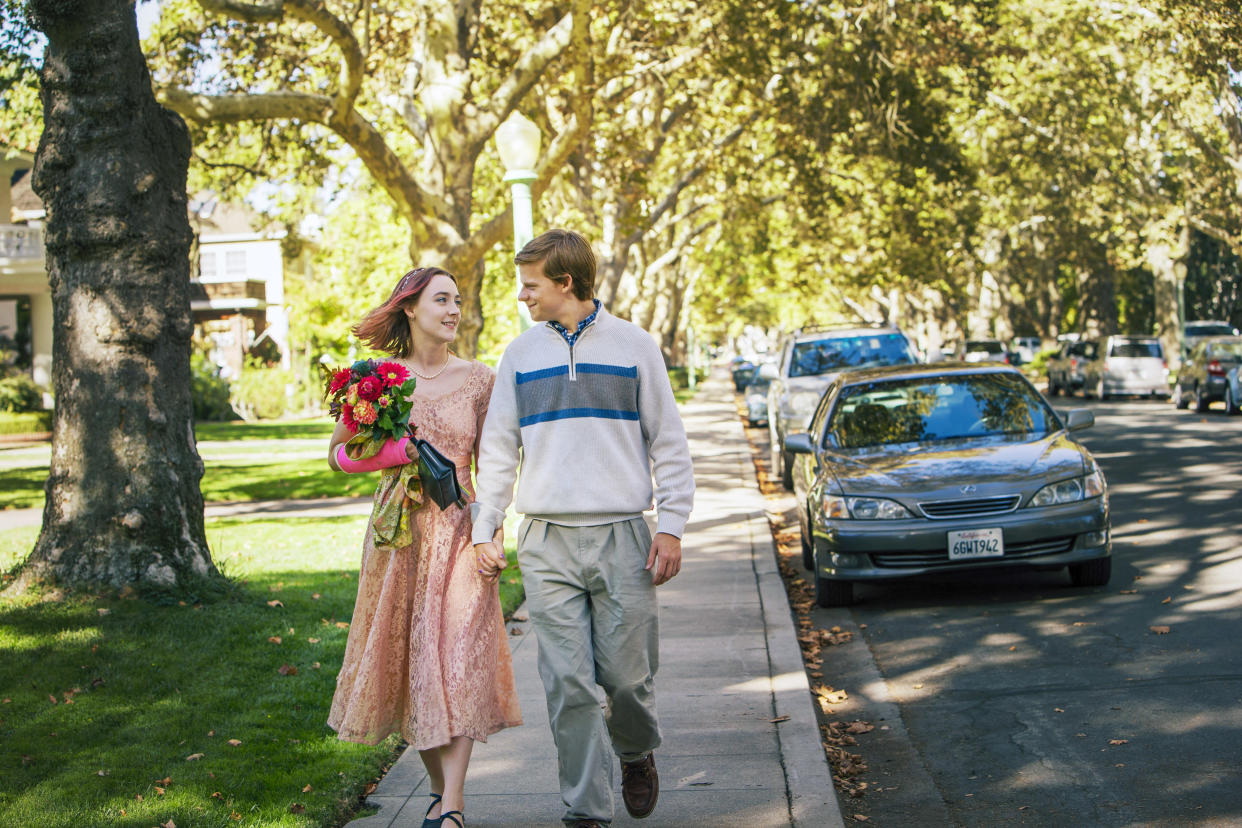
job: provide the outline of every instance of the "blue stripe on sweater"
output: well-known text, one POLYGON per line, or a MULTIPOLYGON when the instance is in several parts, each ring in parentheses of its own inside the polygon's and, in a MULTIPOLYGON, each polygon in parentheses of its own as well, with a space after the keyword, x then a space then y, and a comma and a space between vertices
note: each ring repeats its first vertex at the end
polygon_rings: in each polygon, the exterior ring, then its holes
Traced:
POLYGON ((561 365, 553 367, 529 372, 516 372, 516 384, 521 385, 525 383, 547 378, 568 374, 568 365, 561 365))
POLYGON ((520 427, 524 427, 538 423, 573 418, 594 418, 638 421, 639 417, 638 411, 631 411, 595 408, 568 408, 549 411, 524 417, 519 420, 520 427))
POLYGON ((603 374, 627 377, 637 379, 638 374, 636 366, 623 366, 607 364, 591 363, 578 363, 575 365, 577 372, 584 373, 603 374))

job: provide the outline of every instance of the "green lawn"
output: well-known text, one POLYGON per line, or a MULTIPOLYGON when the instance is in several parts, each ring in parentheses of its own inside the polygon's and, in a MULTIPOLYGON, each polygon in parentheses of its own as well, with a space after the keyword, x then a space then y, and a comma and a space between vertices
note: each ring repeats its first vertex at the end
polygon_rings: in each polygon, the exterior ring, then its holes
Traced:
MULTIPOLYGON (((0 808, 0 826, 150 826, 172 821, 179 826, 335 826, 395 753, 395 740, 373 748, 339 742, 325 723, 353 607, 364 516, 326 519, 210 520, 206 530, 215 561, 236 585, 229 598, 211 604, 161 606, 125 599, 0 602, 0 808)), ((27 553, 39 530, 29 527, 0 533, 0 569, 7 570, 27 553)), ((521 600, 520 573, 511 565, 501 580, 506 614, 521 600)))

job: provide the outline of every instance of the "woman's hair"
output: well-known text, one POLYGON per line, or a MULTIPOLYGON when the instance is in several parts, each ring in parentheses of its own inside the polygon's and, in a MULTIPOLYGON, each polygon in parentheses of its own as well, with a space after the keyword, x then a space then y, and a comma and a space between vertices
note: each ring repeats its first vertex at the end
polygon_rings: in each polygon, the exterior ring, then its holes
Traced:
POLYGON ((413 347, 408 320, 404 312, 404 308, 418 301, 422 292, 433 278, 439 275, 448 276, 456 285, 457 281, 452 274, 438 267, 425 267, 411 270, 400 279, 385 302, 372 310, 353 328, 354 335, 371 349, 384 351, 400 358, 410 357, 413 347))

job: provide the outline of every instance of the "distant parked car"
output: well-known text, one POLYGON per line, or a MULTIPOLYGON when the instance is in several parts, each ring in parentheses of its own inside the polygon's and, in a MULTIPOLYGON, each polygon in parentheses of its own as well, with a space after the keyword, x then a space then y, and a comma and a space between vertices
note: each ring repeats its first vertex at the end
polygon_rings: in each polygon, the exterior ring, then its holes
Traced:
POLYGON ((1112 335, 1096 342, 1094 355, 1082 366, 1084 395, 1091 393, 1102 401, 1113 395, 1145 395, 1166 397, 1170 395, 1168 366, 1161 343, 1157 338, 1148 336, 1126 336, 1112 335))
POLYGON ((1069 434, 1094 424, 1094 415, 1087 409, 1072 410, 1063 421, 1024 376, 1014 368, 955 363, 890 367, 842 373, 829 387, 806 432, 790 434, 785 447, 796 456, 793 473, 805 564, 813 571, 816 602, 822 607, 852 603, 854 583, 984 568, 1067 568, 1075 586, 1104 586, 1111 575, 1110 518, 1105 478, 1091 453, 1069 434))
POLYGON ((1034 360, 1035 356, 1042 350, 1042 340, 1038 337, 1015 337, 1011 343, 1011 349, 1010 353, 1017 356, 1017 364, 1027 364, 1034 360))
POLYGON ((743 391, 747 412, 747 422, 749 426, 754 427, 768 424, 768 392, 771 380, 762 374, 760 367, 756 368, 751 380, 743 391))
POLYGON ((777 366, 763 371, 771 381, 768 394, 769 429, 773 474, 779 478, 786 489, 793 488, 790 473, 791 457, 782 449, 785 433, 804 430, 826 387, 839 372, 850 368, 918 362, 916 350, 905 334, 895 327, 834 327, 812 326, 795 330, 785 339, 777 366))
POLYGON ((1185 322, 1183 328, 1183 340, 1185 352, 1190 352, 1198 342, 1206 338, 1221 336, 1239 336, 1241 332, 1228 322, 1216 320, 1196 320, 1185 322))
POLYGON ((1096 350, 1096 342, 1068 339, 1061 341, 1059 353, 1048 360, 1047 367, 1047 392, 1049 396, 1056 396, 1061 393, 1072 395, 1074 391, 1083 388, 1084 375, 1083 370, 1087 361, 1094 357, 1096 350))
POLYGON ((731 361, 731 375, 736 391, 740 393, 743 392, 746 386, 750 381, 756 370, 757 366, 755 362, 746 357, 738 356, 731 361))
POLYGON ((1005 347, 999 340, 991 339, 983 340, 966 340, 959 351, 958 358, 966 362, 976 362, 991 361, 1008 363, 1008 353, 1005 347))
POLYGON ((1224 400, 1227 413, 1237 414, 1242 400, 1238 383, 1239 368, 1242 364, 1242 337, 1228 336, 1200 340, 1190 351, 1179 370, 1173 393, 1173 400, 1178 409, 1185 409, 1193 399, 1196 411, 1206 412, 1213 401, 1224 400))

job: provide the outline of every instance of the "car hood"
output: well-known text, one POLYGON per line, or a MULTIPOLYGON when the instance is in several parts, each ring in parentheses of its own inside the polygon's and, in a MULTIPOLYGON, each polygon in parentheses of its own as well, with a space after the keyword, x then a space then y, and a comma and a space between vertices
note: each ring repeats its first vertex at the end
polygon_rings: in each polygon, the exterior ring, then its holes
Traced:
POLYGON ((902 497, 906 496, 960 498, 964 493, 961 487, 972 486, 971 497, 1034 491, 1050 482, 1086 473, 1090 466, 1089 454, 1062 430, 1037 439, 1005 437, 970 438, 939 443, 930 449, 913 449, 909 443, 878 448, 834 453, 829 466, 844 494, 902 497))
POLYGON ((817 375, 794 377, 789 377, 786 382, 787 391, 791 394, 806 391, 820 393, 830 384, 837 374, 835 373, 817 375))

